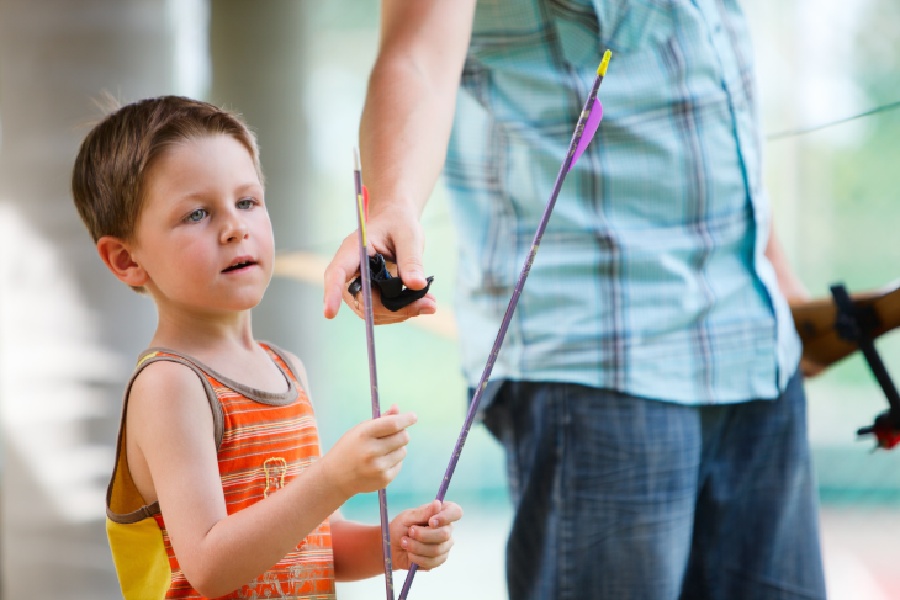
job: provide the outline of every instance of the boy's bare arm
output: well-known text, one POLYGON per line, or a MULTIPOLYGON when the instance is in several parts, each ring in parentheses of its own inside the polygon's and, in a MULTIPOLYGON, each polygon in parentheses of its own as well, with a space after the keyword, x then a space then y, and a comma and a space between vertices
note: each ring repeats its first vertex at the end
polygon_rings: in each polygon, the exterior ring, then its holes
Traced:
POLYGON ((141 489, 147 503, 158 497, 175 553, 190 584, 204 595, 215 597, 231 592, 271 567, 352 495, 384 488, 395 476, 405 455, 408 436, 405 429, 416 421, 413 414, 385 414, 381 419, 366 421, 347 432, 330 451, 282 489, 262 501, 228 517, 218 471, 211 413, 201 384, 194 372, 176 363, 160 362, 148 366, 135 382, 129 402, 128 421, 129 463, 132 457, 132 448, 137 448, 137 462, 144 461, 152 481, 152 490, 141 489))

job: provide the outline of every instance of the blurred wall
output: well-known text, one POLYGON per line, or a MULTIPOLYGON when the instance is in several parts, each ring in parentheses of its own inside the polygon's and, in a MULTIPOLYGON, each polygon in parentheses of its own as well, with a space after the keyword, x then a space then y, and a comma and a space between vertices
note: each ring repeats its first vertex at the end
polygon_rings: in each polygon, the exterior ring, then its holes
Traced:
MULTIPOLYGON (((69 190, 70 168, 81 139, 103 112, 94 103, 106 91, 125 102, 168 93, 203 96, 212 88, 215 101, 242 112, 259 135, 268 183, 268 200, 279 241, 289 243, 304 218, 300 202, 304 180, 302 72, 302 15, 305 4, 286 0, 255 3, 218 0, 210 6, 203 0, 42 0, 0 0, 0 428, 2 455, 2 579, 4 598, 117 598, 118 590, 103 530, 105 487, 110 473, 123 388, 136 356, 151 337, 156 322, 152 302, 126 288, 105 271, 74 209, 69 190)), ((293 323, 275 316, 288 313, 287 291, 275 283, 257 317, 257 335, 302 352, 301 337, 293 323)))
POLYGON ((123 99, 174 91, 174 35, 166 4, 163 0, 116 1, 4 0, 0 7, 0 205, 4 243, 0 258, 0 399, 2 403, 3 583, 5 597, 74 598, 117 597, 117 588, 102 527, 105 482, 110 468, 122 386, 133 358, 156 324, 151 304, 106 274, 73 207, 68 187, 72 161, 88 125, 102 113, 92 103, 105 90, 123 99))

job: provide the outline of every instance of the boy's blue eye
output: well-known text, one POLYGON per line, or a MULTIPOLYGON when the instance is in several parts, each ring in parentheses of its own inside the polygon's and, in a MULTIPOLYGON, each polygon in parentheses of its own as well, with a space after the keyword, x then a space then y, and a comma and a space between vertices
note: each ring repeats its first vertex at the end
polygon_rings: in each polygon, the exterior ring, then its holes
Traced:
POLYGON ((243 209, 251 208, 257 204, 254 198, 241 198, 237 203, 237 207, 243 209))
POLYGON ((198 222, 202 220, 206 217, 208 213, 205 209, 197 209, 189 213, 186 217, 186 221, 191 222, 198 222))

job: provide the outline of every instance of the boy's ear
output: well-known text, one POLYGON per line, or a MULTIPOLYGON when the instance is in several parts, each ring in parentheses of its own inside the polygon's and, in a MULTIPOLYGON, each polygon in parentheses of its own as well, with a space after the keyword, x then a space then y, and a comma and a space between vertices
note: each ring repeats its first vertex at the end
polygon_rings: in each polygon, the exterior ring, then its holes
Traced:
POLYGON ((133 288, 140 288, 147 282, 149 278, 145 270, 134 261, 128 244, 117 238, 109 236, 104 236, 97 241, 96 248, 101 258, 108 268, 119 280, 133 288))

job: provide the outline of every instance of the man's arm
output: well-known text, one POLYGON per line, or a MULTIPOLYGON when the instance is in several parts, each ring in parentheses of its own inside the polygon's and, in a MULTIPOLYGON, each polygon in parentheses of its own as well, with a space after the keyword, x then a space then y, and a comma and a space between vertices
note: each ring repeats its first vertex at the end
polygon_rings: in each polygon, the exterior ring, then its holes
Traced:
POLYGON ((805 286, 795 274, 788 261, 774 227, 774 222, 770 226, 768 242, 764 253, 774 267, 780 291, 791 302, 801 301, 809 298, 809 294, 805 286))
MULTIPOLYGON (((360 145, 363 174, 370 197, 367 237, 377 251, 395 258, 404 284, 413 289, 420 289, 427 285, 421 260, 424 244, 419 219, 443 166, 455 108, 456 95, 471 33, 475 0, 382 0, 380 48, 370 76, 360 129, 360 145)), ((344 241, 325 273, 324 315, 330 319, 336 315, 347 283, 359 268, 355 233, 344 241)), ((424 298, 400 313, 401 320, 423 312, 433 312, 433 299, 424 298)))
MULTIPOLYGON (((775 231, 774 223, 770 226, 769 239, 766 247, 765 254, 772 264, 775 271, 780 290, 790 305, 799 304, 808 300, 810 296, 808 290, 796 275, 790 265, 775 231)), ((800 369, 806 377, 812 377, 822 372, 828 366, 819 363, 806 352, 805 347, 800 363, 800 369)))

